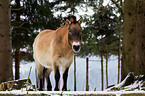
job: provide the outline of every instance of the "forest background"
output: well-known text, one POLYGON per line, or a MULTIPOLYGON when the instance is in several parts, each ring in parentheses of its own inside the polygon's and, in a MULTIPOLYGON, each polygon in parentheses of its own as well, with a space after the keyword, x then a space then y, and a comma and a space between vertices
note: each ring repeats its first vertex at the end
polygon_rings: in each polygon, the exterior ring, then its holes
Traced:
MULTIPOLYGON (((1 36, 0 44, 5 45, 0 49, 1 59, 1 63, 0 82, 9 80, 12 76, 11 51, 12 49, 12 55, 15 62, 15 79, 20 79, 19 73, 19 69, 20 61, 23 60, 29 61, 33 61, 32 51, 32 47, 34 39, 38 33, 42 30, 47 29, 51 29, 55 30, 56 29, 63 24, 63 16, 64 18, 63 11, 67 14, 65 15, 74 14, 80 17, 84 17, 84 25, 82 35, 83 38, 82 49, 78 56, 84 57, 85 56, 101 56, 101 62, 103 62, 103 58, 104 56, 107 62, 109 56, 114 55, 118 55, 118 74, 120 74, 120 64, 121 66, 121 75, 122 81, 129 72, 134 72, 136 75, 141 74, 145 74, 144 69, 145 59, 144 61, 145 53, 145 38, 144 34, 145 24, 144 25, 145 17, 145 0, 111 0, 105 5, 103 5, 106 0, 55 0, 51 1, 47 0, 11 0, 11 2, 8 0, 4 1, 6 2, 0 1, 1 10, 0 12, 4 12, 0 15, 1 17, 1 32, 0 36, 1 36), (85 14, 79 14, 81 9, 85 14), (5 47, 8 51, 4 51, 5 47), (3 75, 6 71, 7 75, 3 75), (61 14, 56 15, 57 12, 61 14)), ((120 77, 118 77, 118 82, 120 81, 120 77)))

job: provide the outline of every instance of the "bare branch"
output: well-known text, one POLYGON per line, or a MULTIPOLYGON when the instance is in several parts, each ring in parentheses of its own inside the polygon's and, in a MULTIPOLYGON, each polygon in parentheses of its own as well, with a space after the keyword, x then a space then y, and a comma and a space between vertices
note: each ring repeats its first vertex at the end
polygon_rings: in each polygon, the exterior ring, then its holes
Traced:
POLYGON ((24 8, 22 7, 20 8, 11 8, 12 11, 18 11, 24 8))

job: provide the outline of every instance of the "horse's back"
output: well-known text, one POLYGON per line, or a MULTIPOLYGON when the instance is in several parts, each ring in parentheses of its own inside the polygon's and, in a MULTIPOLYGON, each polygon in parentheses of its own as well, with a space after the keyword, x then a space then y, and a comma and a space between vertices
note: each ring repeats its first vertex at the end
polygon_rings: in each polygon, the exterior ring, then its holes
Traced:
POLYGON ((51 50, 51 45, 53 41, 54 33, 56 31, 52 30, 44 30, 38 34, 34 41, 33 46, 33 55, 35 62, 40 64, 45 67, 52 67, 51 62, 51 56, 52 52, 51 54, 52 48, 51 50))

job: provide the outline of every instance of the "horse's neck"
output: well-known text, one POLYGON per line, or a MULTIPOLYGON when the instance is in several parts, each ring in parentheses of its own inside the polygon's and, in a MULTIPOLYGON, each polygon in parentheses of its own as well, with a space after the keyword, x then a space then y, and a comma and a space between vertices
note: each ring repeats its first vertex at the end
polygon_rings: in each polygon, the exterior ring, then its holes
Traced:
POLYGON ((56 36, 57 39, 60 38, 58 39, 62 41, 58 43, 60 43, 62 45, 60 46, 67 49, 63 51, 67 52, 64 54, 71 54, 69 55, 73 54, 72 50, 71 45, 69 42, 68 37, 68 27, 67 26, 63 26, 59 28, 56 30, 57 38, 56 36))
MULTIPOLYGON (((61 27, 56 30, 57 32, 57 34, 58 38, 62 38, 62 42, 66 45, 70 44, 69 43, 68 40, 68 27, 69 26, 65 25, 61 27)), ((71 45, 69 45, 69 46, 70 46, 71 45)))
POLYGON ((66 25, 64 25, 60 27, 56 30, 57 32, 57 34, 61 35, 65 36, 64 35, 68 34, 68 26, 66 25))

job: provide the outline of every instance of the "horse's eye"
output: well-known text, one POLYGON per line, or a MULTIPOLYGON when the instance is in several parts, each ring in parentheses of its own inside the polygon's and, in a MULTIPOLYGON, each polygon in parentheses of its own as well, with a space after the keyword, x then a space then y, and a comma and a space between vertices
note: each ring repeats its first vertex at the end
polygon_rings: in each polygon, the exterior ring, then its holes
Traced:
POLYGON ((80 40, 82 40, 82 36, 80 36, 80 40))
POLYGON ((69 32, 70 33, 71 33, 70 29, 69 32))
POLYGON ((70 28, 69 30, 69 34, 71 32, 70 28))
POLYGON ((80 31, 80 41, 82 38, 82 31, 80 31))
POLYGON ((68 37, 70 41, 71 39, 71 33, 69 31, 68 37))

